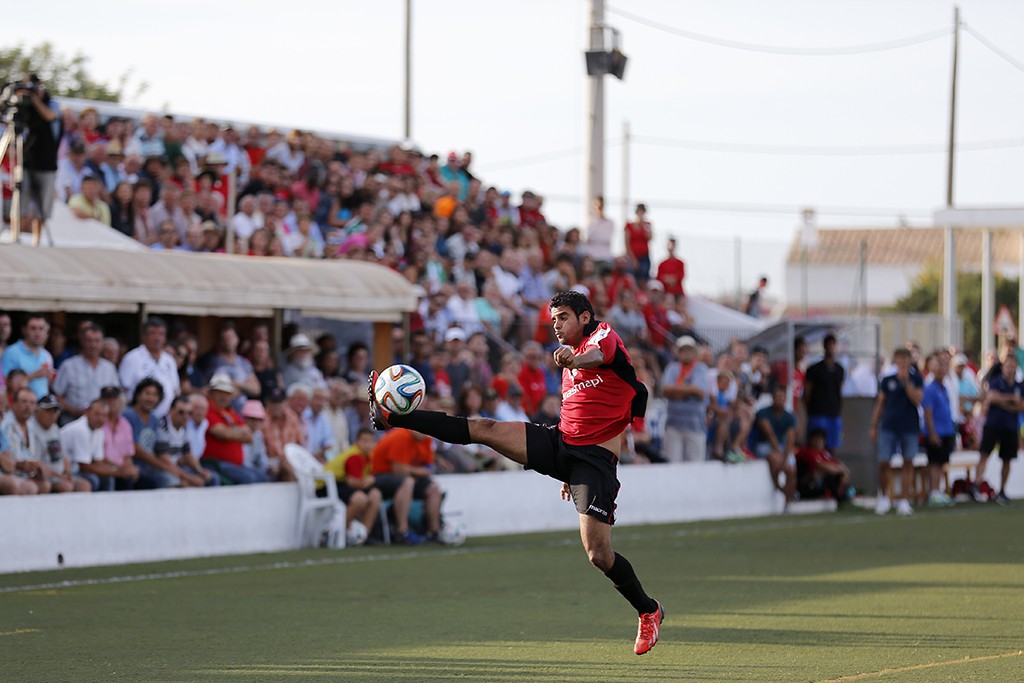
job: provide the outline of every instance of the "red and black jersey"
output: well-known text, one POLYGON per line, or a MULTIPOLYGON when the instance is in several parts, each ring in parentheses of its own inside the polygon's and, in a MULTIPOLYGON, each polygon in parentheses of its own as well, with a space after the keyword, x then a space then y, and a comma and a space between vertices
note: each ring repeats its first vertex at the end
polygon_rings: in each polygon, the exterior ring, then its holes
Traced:
POLYGON ((573 353, 580 354, 591 348, 599 348, 603 355, 603 363, 597 367, 584 369, 563 369, 562 382, 562 407, 559 428, 566 443, 572 445, 593 445, 600 444, 623 432, 635 417, 641 417, 646 413, 647 389, 638 379, 622 340, 606 322, 598 322, 595 329, 581 340, 573 353))

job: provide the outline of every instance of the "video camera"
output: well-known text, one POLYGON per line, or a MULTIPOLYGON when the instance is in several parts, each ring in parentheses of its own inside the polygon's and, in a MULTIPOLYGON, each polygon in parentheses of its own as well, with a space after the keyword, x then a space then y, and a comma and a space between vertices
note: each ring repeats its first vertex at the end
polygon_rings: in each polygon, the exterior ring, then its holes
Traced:
POLYGON ((37 78, 31 78, 25 80, 8 82, 0 92, 0 116, 7 116, 9 112, 13 112, 16 123, 24 124, 27 112, 23 105, 28 104, 25 93, 33 94, 41 90, 41 86, 37 78))

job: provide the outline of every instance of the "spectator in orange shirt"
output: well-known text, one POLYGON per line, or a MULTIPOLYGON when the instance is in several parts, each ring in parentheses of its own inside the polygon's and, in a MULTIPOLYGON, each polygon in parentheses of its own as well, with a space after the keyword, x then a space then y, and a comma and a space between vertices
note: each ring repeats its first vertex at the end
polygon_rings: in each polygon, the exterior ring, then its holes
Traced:
POLYGON ((437 483, 432 480, 435 446, 431 437, 405 429, 392 429, 385 434, 377 444, 373 452, 372 474, 394 474, 413 477, 415 481, 413 492, 413 499, 423 501, 424 509, 424 522, 427 542, 439 543, 441 491, 437 483))

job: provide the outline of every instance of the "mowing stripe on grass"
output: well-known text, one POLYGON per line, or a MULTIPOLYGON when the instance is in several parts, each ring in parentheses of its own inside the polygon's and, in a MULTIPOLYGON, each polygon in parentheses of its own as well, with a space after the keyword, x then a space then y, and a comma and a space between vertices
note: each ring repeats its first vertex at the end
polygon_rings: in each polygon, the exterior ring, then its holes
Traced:
POLYGON ((885 669, 874 672, 870 672, 819 681, 816 683, 844 683, 885 676, 891 674, 938 667, 1002 659, 1024 655, 1024 651, 1019 651, 995 655, 976 657, 967 657, 955 660, 949 660, 902 667, 885 669))
MULTIPOLYGON (((286 561, 262 564, 205 569, 185 570, 89 579, 67 580, 40 584, 0 587, 0 594, 172 579, 263 571, 271 571, 344 564, 396 560, 408 560, 441 555, 474 554, 520 550, 538 546, 550 548, 579 544, 578 538, 534 543, 522 543, 509 545, 440 549, 424 552, 420 551, 354 556, 341 556, 316 560, 286 561)), ((666 533, 641 526, 617 532, 616 539, 626 541, 647 539, 654 535, 664 538, 669 537, 714 536, 738 533, 774 531, 841 525, 850 525, 885 522, 887 518, 873 515, 837 518, 832 515, 823 515, 814 519, 805 518, 798 520, 790 518, 728 525, 709 529, 685 528, 666 533)), ((946 515, 972 515, 998 511, 987 508, 941 511, 946 515)), ((912 517, 900 519, 899 523, 913 522, 912 517)))

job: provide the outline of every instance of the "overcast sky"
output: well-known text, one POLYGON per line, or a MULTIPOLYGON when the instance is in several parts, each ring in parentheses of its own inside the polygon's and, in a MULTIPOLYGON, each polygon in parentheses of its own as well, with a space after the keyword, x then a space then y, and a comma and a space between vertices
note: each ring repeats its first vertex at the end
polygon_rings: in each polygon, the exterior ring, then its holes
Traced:
MULTIPOLYGON (((628 120, 632 135, 629 200, 648 203, 660 250, 669 233, 679 237, 692 291, 720 293, 736 282, 734 245, 739 237, 743 288, 748 288, 763 271, 781 285, 782 258, 800 222, 799 208, 816 207, 820 226, 929 225, 931 212, 944 204, 952 47, 953 3, 935 0, 608 0, 606 22, 620 30, 628 60, 625 82, 607 81, 607 193, 612 218, 622 216, 622 126, 628 120), (731 47, 679 35, 685 32, 732 43, 802 51, 796 55, 731 47), (859 47, 895 44, 913 37, 923 41, 897 49, 866 51, 859 47), (855 54, 813 55, 838 48, 850 48, 855 54)), ((399 139, 403 131, 404 0, 268 1, 228 2, 185 0, 141 6, 124 0, 54 1, 22 4, 5 18, 5 35, 31 45, 48 39, 63 53, 84 52, 97 76, 113 80, 130 67, 150 90, 128 105, 210 116, 399 139)), ((413 0, 413 138, 427 151, 473 150, 477 171, 485 180, 517 192, 528 187, 545 196, 548 218, 562 227, 580 223, 584 190, 585 78, 582 56, 590 3, 585 0, 413 0)), ((971 33, 961 31, 959 142, 968 147, 957 154, 956 205, 1021 205, 1024 173, 1024 3, 1013 0, 961 0, 962 21, 1011 60, 997 54, 971 33)))

